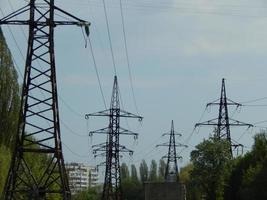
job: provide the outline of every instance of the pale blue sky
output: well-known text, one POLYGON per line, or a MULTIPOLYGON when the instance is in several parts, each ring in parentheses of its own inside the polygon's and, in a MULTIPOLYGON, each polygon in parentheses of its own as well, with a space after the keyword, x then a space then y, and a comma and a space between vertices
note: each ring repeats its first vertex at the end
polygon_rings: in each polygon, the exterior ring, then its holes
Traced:
MULTIPOLYGON (((144 120, 141 127, 135 120, 129 120, 129 124, 132 129, 140 132, 138 143, 134 144, 133 140, 127 139, 122 139, 123 144, 137 151, 131 160, 127 155, 122 161, 137 163, 144 157, 149 163, 151 159, 158 159, 167 153, 167 149, 156 149, 154 145, 167 141, 169 138, 160 138, 161 134, 169 130, 173 119, 176 130, 183 133, 182 141, 188 138, 204 110, 206 103, 219 98, 220 92, 221 79, 226 77, 226 86, 228 97, 236 102, 243 102, 267 96, 267 36, 267 5, 265 1, 233 0, 221 1, 213 0, 122 0, 125 17, 125 24, 131 68, 135 94, 139 111, 144 120)), ((93 160, 89 147, 87 134, 88 130, 83 115, 87 113, 103 110, 104 106, 98 85, 89 48, 84 48, 85 44, 80 28, 74 27, 56 27, 56 53, 58 86, 60 98, 60 114, 65 161, 80 161, 95 164, 101 160, 93 160), (83 136, 77 136, 69 131, 68 127, 83 136), (65 145, 81 156, 74 155, 65 145), (70 110, 66 104, 70 105, 70 110)), ((108 40, 102 1, 92 0, 56 0, 57 5, 81 18, 91 22, 90 34, 106 101, 109 105, 114 74, 108 40)), ((132 112, 136 113, 131 91, 123 40, 122 25, 118 0, 106 0, 112 41, 120 88, 125 109, 132 112)), ((235 119, 246 122, 253 123, 267 119, 266 113, 267 107, 242 107, 240 112, 230 111, 235 119)), ((178 165, 182 166, 189 162, 189 154, 193 147, 205 138, 212 132, 212 128, 203 128, 194 133, 189 141, 190 148, 182 152, 183 161, 178 165)), ((7 28, 3 28, 7 40, 21 71, 24 70, 24 62, 7 28)), ((11 27, 23 54, 25 54, 26 42, 19 27, 11 27)), ((256 127, 246 133, 239 141, 250 148, 252 142, 252 136, 261 128, 256 127)), ((89 121, 90 130, 108 126, 106 121, 99 119, 93 119, 89 121)), ((215 107, 205 113, 202 121, 217 117, 219 108, 215 107)), ((237 140, 247 130, 244 128, 233 128, 232 137, 237 140)), ((8 0, 1 0, 0 6, 6 14, 11 11, 8 0)), ((11 0, 13 7, 19 8, 25 1, 11 0)), ((94 136, 92 144, 96 144, 103 141, 104 137, 94 136)), ((252 104, 267 104, 267 99, 252 104)), ((267 122, 258 125, 267 127, 267 122)), ((123 126, 128 127, 123 120, 123 126)))

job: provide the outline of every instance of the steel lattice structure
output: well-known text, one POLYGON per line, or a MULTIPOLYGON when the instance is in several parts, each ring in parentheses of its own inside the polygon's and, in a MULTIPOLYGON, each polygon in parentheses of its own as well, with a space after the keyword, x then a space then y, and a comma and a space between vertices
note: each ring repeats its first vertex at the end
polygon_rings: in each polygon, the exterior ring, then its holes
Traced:
POLYGON ((156 145, 157 147, 160 146, 167 146, 168 148, 168 153, 165 157, 164 155, 163 158, 167 158, 167 163, 165 171, 165 181, 168 182, 174 182, 179 181, 178 170, 178 165, 177 161, 182 158, 181 156, 177 156, 176 149, 178 147, 186 147, 188 146, 177 142, 176 143, 175 135, 181 136, 183 136, 179 133, 176 132, 175 133, 173 119, 171 123, 171 128, 170 132, 162 134, 164 135, 162 136, 169 135, 169 142, 167 142, 162 144, 156 145))
POLYGON ((122 200, 123 198, 122 190, 121 186, 120 167, 120 161, 121 153, 128 153, 133 154, 133 151, 120 144, 120 135, 133 135, 136 140, 138 135, 138 134, 121 127, 120 124, 120 118, 136 118, 142 121, 142 117, 125 111, 120 109, 119 91, 117 77, 115 75, 112 94, 110 108, 106 110, 95 113, 90 114, 86 114, 86 120, 91 116, 104 116, 109 117, 109 126, 105 128, 90 132, 89 135, 98 134, 107 134, 107 142, 96 145, 93 145, 95 156, 106 156, 106 162, 101 164, 101 165, 105 164, 105 177, 102 196, 102 200, 122 200))
POLYGON ((54 5, 54 0, 30 0, 27 5, 0 20, 0 24, 24 25, 28 25, 29 34, 27 54, 21 100, 21 107, 15 147, 8 176, 3 195, 3 199, 8 200, 31 199, 37 200, 46 199, 70 199, 70 193, 67 176, 65 171, 61 140, 57 91, 54 45, 54 28, 58 25, 73 25, 86 26, 88 31, 89 23, 79 19, 54 5), (74 21, 55 21, 54 15, 56 11, 67 17, 74 21), (44 165, 36 169, 33 165, 34 160, 39 160, 44 165), (29 12, 29 20, 18 20, 17 17, 25 16, 29 12))
POLYGON ((222 139, 226 139, 229 143, 229 150, 232 156, 233 156, 233 151, 232 147, 234 148, 243 147, 242 143, 241 145, 236 143, 231 139, 230 126, 245 126, 250 127, 254 126, 252 124, 244 123, 234 119, 229 118, 228 110, 228 106, 235 106, 239 107, 243 105, 239 103, 237 103, 227 98, 225 84, 225 80, 223 77, 222 82, 220 99, 217 100, 213 102, 207 104, 207 108, 209 106, 215 105, 219 105, 219 114, 218 118, 206 121, 207 122, 198 123, 194 126, 203 126, 201 125, 215 126, 216 128, 215 133, 217 138, 222 139))

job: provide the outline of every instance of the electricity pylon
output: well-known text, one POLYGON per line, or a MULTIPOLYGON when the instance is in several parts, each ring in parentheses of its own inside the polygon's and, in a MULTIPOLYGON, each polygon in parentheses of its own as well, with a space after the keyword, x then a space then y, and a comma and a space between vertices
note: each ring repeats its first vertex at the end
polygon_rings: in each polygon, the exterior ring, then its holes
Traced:
POLYGON ((216 127, 215 132, 215 136, 220 139, 226 139, 229 143, 229 150, 232 157, 233 157, 233 151, 232 147, 234 148, 243 147, 243 145, 241 144, 235 144, 231 138, 230 127, 231 126, 244 126, 253 127, 253 125, 252 124, 244 123, 234 119, 229 118, 228 110, 228 106, 235 106, 239 107, 243 105, 239 103, 237 103, 227 98, 226 93, 225 83, 225 79, 224 78, 222 79, 221 94, 220 99, 217 100, 213 102, 207 104, 207 107, 214 105, 219 105, 219 117, 205 122, 195 124, 195 127, 205 125, 210 126, 214 126, 216 127))
POLYGON ((122 190, 121 186, 120 165, 120 159, 121 153, 127 153, 133 154, 133 151, 120 144, 120 135, 133 135, 136 140, 138 134, 130 131, 120 126, 120 118, 136 118, 142 121, 142 117, 125 111, 120 109, 119 91, 117 77, 115 75, 112 94, 110 108, 106 110, 95 113, 90 114, 86 114, 85 117, 87 119, 91 116, 104 116, 109 117, 109 123, 108 127, 94 131, 90 131, 89 135, 98 134, 107 134, 107 138, 106 142, 97 145, 93 145, 95 157, 98 156, 106 156, 105 168, 105 177, 102 196, 102 200, 122 200, 123 198, 122 190))
POLYGON ((167 135, 171 136, 169 138, 169 142, 167 142, 162 144, 156 145, 156 147, 161 146, 167 146, 168 148, 168 153, 165 157, 164 155, 163 158, 167 158, 167 163, 165 171, 165 181, 168 182, 174 182, 179 181, 178 170, 178 165, 177 161, 182 158, 181 156, 177 156, 176 149, 178 147, 186 147, 188 146, 180 143, 177 143, 174 135, 183 136, 179 133, 176 132, 175 133, 173 119, 171 123, 171 128, 170 132, 166 133, 163 134, 163 136, 167 135))
POLYGON ((11 25, 28 25, 29 32, 27 53, 24 78, 22 90, 21 105, 16 141, 8 176, 5 186, 3 197, 6 200, 31 199, 36 200, 53 199, 57 198, 66 200, 70 198, 70 191, 63 157, 60 130, 56 77, 54 46, 54 28, 58 25, 71 25, 86 26, 87 33, 89 32, 88 23, 55 6, 53 0, 30 0, 27 5, 12 13, 0 20, 0 25, 4 24, 11 25), (59 12, 60 14, 72 19, 74 21, 55 21, 55 12, 59 12), (29 20, 18 20, 17 17, 26 15, 24 14, 29 13, 29 20), (37 160, 43 164, 37 168, 33 163, 37 160))

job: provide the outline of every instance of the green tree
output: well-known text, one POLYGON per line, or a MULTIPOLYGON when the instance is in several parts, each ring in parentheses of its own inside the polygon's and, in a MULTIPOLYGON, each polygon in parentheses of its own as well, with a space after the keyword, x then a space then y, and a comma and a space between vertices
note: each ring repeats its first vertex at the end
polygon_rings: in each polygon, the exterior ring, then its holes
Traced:
POLYGON ((20 105, 19 90, 19 85, 17 79, 17 74, 12 61, 12 56, 9 49, 7 45, 3 33, 0 27, 0 195, 3 189, 10 164, 12 148, 15 140, 15 136, 17 132, 17 128, 19 109, 20 105))
POLYGON ((145 160, 142 160, 142 161, 139 168, 141 182, 144 182, 148 180, 148 168, 147 164, 145 160))
POLYGON ((161 158, 159 162, 158 177, 159 181, 163 181, 165 178, 166 164, 164 160, 162 159, 161 158))
POLYGON ((86 190, 84 190, 72 196, 72 199, 75 200, 100 200, 100 196, 101 196, 97 188, 93 187, 95 188, 89 188, 86 190))
POLYGON ((139 182, 132 181, 131 179, 126 179, 128 180, 123 181, 123 199, 128 200, 143 200, 144 198, 144 193, 142 184, 139 182))
POLYGON ((121 178, 123 180, 125 180, 130 178, 129 170, 128 167, 126 163, 122 163, 121 168, 120 166, 121 178))
POLYGON ((19 88, 18 80, 17 74, 12 61, 12 56, 8 47, 1 29, 0 30, 0 144, 4 145, 9 146, 13 143, 15 135, 16 135, 17 131, 18 115, 20 107, 19 88))
POLYGON ((194 167, 192 163, 190 163, 184 167, 181 168, 179 175, 180 179, 180 183, 184 184, 186 187, 186 196, 188 200, 201 200, 201 191, 199 190, 199 186, 195 183, 192 180, 191 174, 193 170, 193 166, 194 167))
POLYGON ((131 166, 131 180, 134 182, 139 182, 137 171, 136 167, 133 163, 131 166))
POLYGON ((157 164, 155 160, 152 160, 150 166, 149 177, 149 181, 157 181, 157 164))
POLYGON ((225 185, 227 181, 228 175, 230 173, 231 159, 231 155, 229 151, 229 142, 225 140, 220 140, 216 137, 212 137, 211 139, 205 140, 201 143, 196 146, 196 150, 191 152, 191 161, 193 165, 193 169, 191 173, 191 178, 194 184, 198 186, 200 190, 207 200, 219 200, 223 199, 225 185))
POLYGON ((266 189, 267 181, 267 139, 266 132, 262 132, 254 136, 254 144, 251 151, 247 153, 242 157, 235 159, 234 165, 228 185, 229 185, 227 192, 226 190, 225 199, 228 200, 240 200, 263 199, 267 199, 267 193, 266 189))

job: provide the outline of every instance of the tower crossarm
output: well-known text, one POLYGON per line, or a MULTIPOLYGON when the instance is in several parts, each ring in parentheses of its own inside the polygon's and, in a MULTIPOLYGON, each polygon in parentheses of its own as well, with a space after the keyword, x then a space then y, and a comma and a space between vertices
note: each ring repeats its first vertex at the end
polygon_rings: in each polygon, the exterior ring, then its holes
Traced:
POLYGON ((92 131, 89 132, 89 136, 92 136, 94 134, 108 134, 110 129, 111 128, 108 127, 104 128, 92 131))
POLYGON ((216 118, 214 119, 208 120, 204 122, 198 123, 195 124, 195 127, 207 125, 214 125, 214 126, 218 124, 218 118, 216 118))
POLYGON ((101 152, 103 153, 94 153, 94 158, 99 157, 105 157, 106 156, 106 152, 101 152))
POLYGON ((92 149, 93 148, 106 147, 107 145, 107 143, 105 141, 104 143, 96 144, 97 145, 92 145, 92 149))
POLYGON ((247 126, 249 128, 253 127, 255 125, 247 123, 246 123, 233 119, 230 118, 229 121, 229 125, 232 126, 247 126))
POLYGON ((120 110, 120 117, 131 118, 136 118, 140 121, 144 120, 143 119, 143 117, 138 115, 133 114, 129 112, 122 110, 120 110))
POLYGON ((96 148, 93 150, 93 154, 95 154, 95 153, 100 151, 105 152, 106 152, 107 146, 105 146, 107 145, 96 148))
MULTIPOLYGON (((183 147, 187 148, 189 146, 179 143, 176 142, 176 143, 171 146, 178 147, 183 147)), ((156 145, 156 147, 165 146, 169 147, 169 142, 167 142, 160 144, 156 145)))
MULTIPOLYGON (((249 128, 253 127, 253 124, 246 123, 233 119, 229 119, 229 123, 225 124, 227 123, 223 123, 220 125, 224 126, 222 125, 237 126, 247 126, 249 128)), ((204 122, 198 123, 195 124, 195 127, 208 125, 209 126, 217 126, 218 124, 218 118, 214 118, 216 119, 212 119, 204 122)))
POLYGON ((105 116, 109 117, 110 115, 110 109, 106 109, 106 110, 101 111, 89 114, 85 114, 85 119, 88 119, 93 116, 97 117, 98 116, 102 117, 105 116))
MULTIPOLYGON (((112 110, 110 109, 106 109, 108 110, 105 110, 89 114, 87 114, 85 115, 85 119, 89 119, 90 117, 94 116, 98 117, 96 116, 104 117, 102 116, 110 117, 112 112, 111 112, 112 110)), ((119 109, 118 108, 119 112, 118 118, 119 117, 132 118, 136 118, 140 121, 142 121, 143 117, 142 117, 138 115, 133 114, 129 112, 119 109)))
MULTIPOLYGON (((181 137, 183 135, 181 133, 174 131, 174 133, 173 134, 178 136, 181 137)), ((167 132, 167 133, 162 134, 162 136, 171 135, 171 132, 167 132)))
MULTIPOLYGON (((92 136, 94 134, 108 134, 110 133, 110 129, 111 128, 107 127, 105 128, 104 128, 92 131, 89 132, 89 136, 92 136)), ((119 133, 122 135, 133 135, 136 140, 138 136, 138 133, 134 132, 124 128, 120 127, 119 129, 119 133)))
MULTIPOLYGON (((45 0, 42 1, 48 5, 46 6, 50 7, 55 10, 59 11, 59 13, 65 15, 62 17, 69 17, 67 18, 74 20, 72 21, 52 21, 48 18, 44 18, 47 20, 39 21, 35 22, 35 25, 38 26, 44 26, 51 25, 55 26, 60 25, 71 25, 84 26, 88 28, 90 25, 90 23, 79 18, 63 10, 56 6, 51 4, 49 1, 45 0)), ((31 1, 30 0, 29 4, 11 13, 5 17, 0 20, 0 26, 1 24, 18 25, 28 25, 31 23, 30 20, 17 20, 13 19, 21 15, 30 10, 31 4, 35 2, 31 1)), ((39 6, 36 4, 35 8, 38 12, 39 9, 41 14, 44 11, 42 11, 44 6, 43 4, 39 6)), ((89 33, 89 28, 88 30, 88 35, 89 33)))
POLYGON ((120 134, 125 135, 133 135, 135 140, 136 138, 137 140, 138 134, 139 133, 134 132, 124 128, 120 127, 120 132, 119 130, 120 134))
POLYGON ((129 149, 126 147, 122 145, 119 145, 119 152, 122 153, 129 153, 131 156, 133 154, 133 150, 129 149))
MULTIPOLYGON (((232 100, 227 98, 226 101, 227 99, 227 105, 231 105, 229 106, 233 105, 238 107, 242 106, 242 104, 235 102, 232 100)), ((220 99, 217 100, 213 102, 207 103, 206 106, 207 107, 215 105, 220 105, 220 99)))
MULTIPOLYGON (((171 158, 175 158, 179 160, 183 158, 182 156, 176 156, 171 158)), ((166 155, 161 158, 163 159, 168 159, 168 155, 166 155)))

